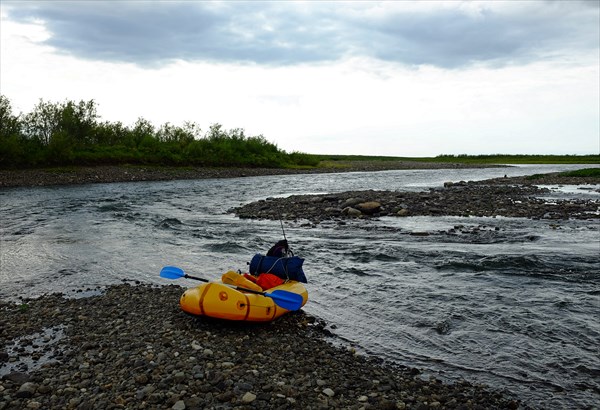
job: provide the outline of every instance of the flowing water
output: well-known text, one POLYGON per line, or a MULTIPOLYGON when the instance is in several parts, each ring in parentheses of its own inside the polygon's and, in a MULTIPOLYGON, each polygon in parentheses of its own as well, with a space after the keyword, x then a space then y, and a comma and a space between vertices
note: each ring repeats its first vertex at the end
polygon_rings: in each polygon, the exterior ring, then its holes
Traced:
MULTIPOLYGON (((554 221, 511 218, 418 217, 388 218, 344 223, 324 223, 315 227, 302 221, 284 223, 285 233, 297 255, 304 257, 310 299, 304 310, 326 320, 335 334, 362 350, 402 364, 422 368, 426 373, 450 381, 463 379, 507 390, 531 406, 545 408, 600 408, 600 223, 587 221, 554 221)), ((264 252, 282 236, 280 221, 241 220, 226 211, 235 206, 272 196, 371 189, 424 190, 442 185, 444 181, 476 180, 583 168, 587 166, 523 166, 492 169, 454 170, 409 170, 363 173, 250 177, 246 178, 103 184, 57 187, 0 189, 0 299, 31 297, 54 292, 81 296, 98 287, 128 280, 157 284, 171 283, 157 275, 163 265, 178 265, 191 274, 211 279, 228 270, 243 269, 255 253, 264 252)), ((600 199, 597 191, 555 186, 552 198, 573 197, 600 199)), ((179 284, 193 286, 195 282, 183 280, 179 284)))

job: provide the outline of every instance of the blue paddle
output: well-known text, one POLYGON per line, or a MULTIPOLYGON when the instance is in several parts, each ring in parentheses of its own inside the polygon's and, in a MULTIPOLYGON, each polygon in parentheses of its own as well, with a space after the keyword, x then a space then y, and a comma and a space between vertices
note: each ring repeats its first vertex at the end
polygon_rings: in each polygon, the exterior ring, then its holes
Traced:
MULTIPOLYGON (((303 299, 302 295, 287 291, 281 290, 276 290, 272 292, 263 292, 229 285, 225 284, 225 285, 239 290, 245 292, 262 295, 270 298, 279 306, 287 310, 294 311, 300 309, 302 306, 303 299)), ((189 275, 184 272, 181 268, 174 266, 164 266, 160 272, 160 276, 167 279, 175 279, 184 278, 197 280, 205 282, 210 282, 209 280, 189 275)))

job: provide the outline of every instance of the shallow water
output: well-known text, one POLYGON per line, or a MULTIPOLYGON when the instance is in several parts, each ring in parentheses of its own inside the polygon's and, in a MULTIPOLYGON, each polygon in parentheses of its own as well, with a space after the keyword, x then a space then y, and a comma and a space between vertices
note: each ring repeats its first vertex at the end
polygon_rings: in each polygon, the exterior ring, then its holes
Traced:
MULTIPOLYGON (((508 390, 531 405, 548 408, 583 408, 600 406, 600 355, 598 350, 600 303, 600 223, 587 221, 551 221, 510 218, 412 217, 322 224, 316 228, 302 222, 285 222, 285 232, 297 255, 304 256, 310 299, 304 310, 328 321, 336 334, 364 350, 448 380, 462 378, 508 390)), ((55 292, 77 295, 79 291, 128 280, 166 285, 158 273, 163 265, 176 265, 197 276, 214 279, 227 270, 243 269, 255 253, 264 252, 282 236, 280 222, 241 220, 226 212, 232 207, 271 196, 369 189, 421 190, 440 186, 446 181, 473 180, 583 168, 589 166, 523 166, 510 168, 463 170, 411 170, 365 173, 277 176, 185 181, 124 183, 58 187, 5 189, 0 192, 0 297, 4 299, 55 292)), ((600 199, 598 192, 567 187, 553 187, 555 198, 578 196, 600 199)), ((179 284, 192 286, 195 282, 182 280, 179 284)))

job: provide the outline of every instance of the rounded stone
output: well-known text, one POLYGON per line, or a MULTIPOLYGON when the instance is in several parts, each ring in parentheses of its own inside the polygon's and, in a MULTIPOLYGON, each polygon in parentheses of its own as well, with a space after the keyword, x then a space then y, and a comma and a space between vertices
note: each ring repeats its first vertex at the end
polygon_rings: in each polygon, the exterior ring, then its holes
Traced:
POLYGON ((257 399, 255 398, 258 397, 254 394, 250 392, 246 392, 243 396, 242 398, 242 402, 247 404, 252 402, 257 399))

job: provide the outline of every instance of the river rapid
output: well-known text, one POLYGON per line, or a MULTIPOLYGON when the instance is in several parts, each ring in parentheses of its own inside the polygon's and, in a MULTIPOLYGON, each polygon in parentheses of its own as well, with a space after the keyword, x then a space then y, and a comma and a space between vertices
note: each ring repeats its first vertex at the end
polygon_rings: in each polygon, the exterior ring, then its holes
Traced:
MULTIPOLYGON (((423 369, 423 377, 435 376, 447 381, 465 379, 510 392, 529 406, 543 408, 600 408, 600 259, 600 222, 533 220, 517 218, 414 217, 386 218, 314 225, 301 221, 283 223, 286 236, 297 255, 305 258, 304 269, 308 279, 309 301, 303 310, 326 320, 332 332, 358 349, 394 362, 423 369)), ((418 191, 441 186, 446 181, 474 180, 560 171, 590 167, 573 165, 539 166, 530 165, 504 168, 445 170, 411 170, 149 182, 0 189, 0 299, 11 300, 56 292, 78 297, 94 294, 98 287, 128 281, 157 284, 172 283, 158 276, 162 266, 175 264, 194 276, 215 279, 228 270, 245 270, 254 253, 265 253, 272 244, 283 237, 280 221, 241 220, 227 211, 233 207, 269 197, 368 189, 418 191)), ((553 187, 551 198, 576 197, 600 199, 598 192, 568 187, 553 187)), ((180 280, 182 286, 194 286, 194 281, 180 280)))

